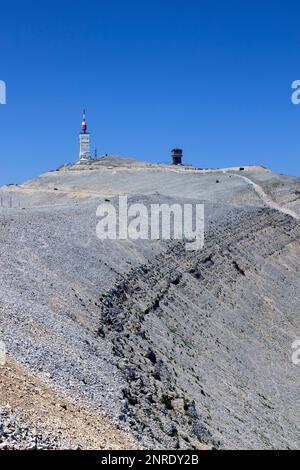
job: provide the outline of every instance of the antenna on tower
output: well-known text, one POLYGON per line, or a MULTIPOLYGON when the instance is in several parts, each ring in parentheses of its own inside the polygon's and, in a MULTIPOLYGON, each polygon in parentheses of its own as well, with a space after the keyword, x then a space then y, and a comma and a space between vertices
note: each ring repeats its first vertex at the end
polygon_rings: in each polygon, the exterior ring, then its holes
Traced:
POLYGON ((82 126, 82 132, 85 133, 87 132, 86 115, 86 112, 84 108, 83 110, 82 126))

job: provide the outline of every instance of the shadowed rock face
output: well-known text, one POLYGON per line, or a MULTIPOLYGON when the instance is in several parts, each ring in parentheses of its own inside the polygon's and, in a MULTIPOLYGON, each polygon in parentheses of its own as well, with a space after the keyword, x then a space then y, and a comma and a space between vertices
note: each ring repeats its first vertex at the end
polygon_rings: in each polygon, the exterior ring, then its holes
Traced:
POLYGON ((205 250, 189 255, 182 246, 170 246, 167 252, 156 257, 153 262, 133 270, 106 298, 99 332, 112 342, 114 352, 119 358, 118 366, 126 378, 128 385, 124 392, 127 401, 124 419, 133 417, 140 425, 141 432, 154 438, 164 447, 184 447, 187 442, 197 447, 197 437, 202 442, 228 448, 296 448, 299 441, 299 399, 295 382, 296 369, 291 363, 291 346, 297 325, 297 307, 299 303, 299 225, 275 212, 252 210, 234 214, 220 230, 213 226, 208 232, 205 250), (244 215, 246 221, 241 232, 239 215, 244 215), (178 409, 174 404, 182 399, 182 407, 178 409))
MULTIPOLYGON (((173 173, 171 169, 134 167, 117 168, 113 176, 108 168, 92 170, 64 171, 44 176, 17 188, 3 188, 1 195, 16 194, 22 198, 26 210, 3 208, 0 213, 1 232, 0 265, 0 333, 11 355, 53 386, 61 388, 68 394, 119 420, 121 427, 132 432, 147 447, 176 448, 296 448, 299 443, 299 370, 291 361, 291 344, 299 335, 299 310, 300 230, 298 221, 263 204, 251 186, 233 174, 173 173), (124 193, 126 186, 134 202, 178 202, 206 200, 206 239, 204 250, 188 253, 181 242, 99 241, 95 235, 97 204, 108 194, 124 193), (49 189, 50 181, 58 190, 49 189)), ((268 172, 253 170, 242 172, 262 187, 277 203, 290 204, 300 179, 283 178, 278 192, 278 176, 268 172)))

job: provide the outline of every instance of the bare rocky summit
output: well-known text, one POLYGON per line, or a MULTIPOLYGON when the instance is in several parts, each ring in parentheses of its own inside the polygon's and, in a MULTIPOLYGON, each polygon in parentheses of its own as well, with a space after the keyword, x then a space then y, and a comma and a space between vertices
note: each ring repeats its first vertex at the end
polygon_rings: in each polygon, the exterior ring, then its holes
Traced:
POLYGON ((261 167, 249 167, 213 170, 198 170, 188 167, 149 164, 129 159, 107 157, 86 165, 67 165, 20 185, 10 185, 0 189, 2 204, 0 211, 1 241, 0 339, 7 345, 9 360, 0 373, 0 446, 51 448, 207 448, 299 448, 299 369, 291 362, 292 342, 299 337, 300 272, 300 178, 275 174, 261 167), (117 205, 117 195, 128 195, 130 201, 144 203, 205 202, 205 247, 197 252, 187 252, 180 241, 102 240, 96 238, 96 209, 100 202, 107 201, 117 205), (21 398, 25 389, 37 391, 31 405, 34 416, 30 416, 28 405, 21 398), (18 378, 22 378, 20 388, 6 385, 18 378))

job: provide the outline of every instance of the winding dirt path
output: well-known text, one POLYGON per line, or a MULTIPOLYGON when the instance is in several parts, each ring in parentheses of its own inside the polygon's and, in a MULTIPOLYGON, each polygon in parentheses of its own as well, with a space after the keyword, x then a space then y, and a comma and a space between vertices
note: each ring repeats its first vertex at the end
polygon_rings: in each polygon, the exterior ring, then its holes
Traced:
POLYGON ((264 203, 271 208, 280 211, 280 212, 290 216, 297 220, 300 220, 300 215, 293 211, 293 210, 283 207, 274 201, 270 196, 266 194, 262 187, 247 177, 239 174, 224 172, 240 178, 241 178, 245 181, 250 185, 252 186, 255 191, 264 203))

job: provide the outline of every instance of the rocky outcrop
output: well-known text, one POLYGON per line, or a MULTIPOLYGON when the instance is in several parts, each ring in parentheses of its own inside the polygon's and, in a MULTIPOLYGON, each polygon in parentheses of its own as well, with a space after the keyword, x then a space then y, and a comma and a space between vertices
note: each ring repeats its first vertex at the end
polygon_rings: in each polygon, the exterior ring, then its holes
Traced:
POLYGON ((298 276, 300 256, 299 245, 300 229, 294 220, 275 211, 265 210, 248 210, 243 212, 233 212, 222 227, 212 225, 207 233, 205 249, 198 253, 187 253, 183 245, 170 245, 166 253, 160 255, 152 262, 134 269, 126 276, 102 300, 102 312, 98 334, 111 342, 118 366, 127 381, 127 387, 123 390, 124 406, 119 419, 131 422, 133 430, 164 447, 175 448, 196 447, 203 444, 218 448, 281 448, 296 447, 300 434, 294 410, 293 375, 293 367, 289 355, 293 334, 290 327, 296 320, 296 311, 290 305, 298 305, 300 299, 298 276), (244 222, 241 230, 241 217, 244 222))

